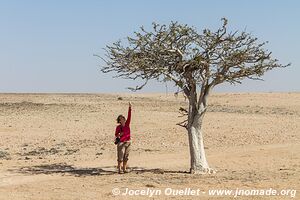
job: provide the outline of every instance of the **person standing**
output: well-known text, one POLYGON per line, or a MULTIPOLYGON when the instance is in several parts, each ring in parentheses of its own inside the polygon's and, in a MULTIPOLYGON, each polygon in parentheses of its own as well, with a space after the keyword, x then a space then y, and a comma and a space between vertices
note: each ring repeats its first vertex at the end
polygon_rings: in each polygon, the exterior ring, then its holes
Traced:
POLYGON ((121 174, 121 168, 124 173, 127 173, 127 164, 129 156, 131 143, 130 138, 130 131, 131 113, 131 104, 129 101, 129 105, 127 119, 122 115, 117 116, 117 123, 119 123, 119 124, 116 128, 115 135, 116 139, 117 151, 118 171, 119 174, 121 174))

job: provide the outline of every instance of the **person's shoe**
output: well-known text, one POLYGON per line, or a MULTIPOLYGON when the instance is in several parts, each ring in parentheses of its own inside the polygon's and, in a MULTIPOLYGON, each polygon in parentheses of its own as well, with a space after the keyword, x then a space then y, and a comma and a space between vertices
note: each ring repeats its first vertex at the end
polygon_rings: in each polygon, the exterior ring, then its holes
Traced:
POLYGON ((127 169, 123 169, 124 174, 125 173, 129 173, 131 171, 127 169))
POLYGON ((118 174, 122 174, 123 172, 120 170, 122 169, 118 169, 118 174))

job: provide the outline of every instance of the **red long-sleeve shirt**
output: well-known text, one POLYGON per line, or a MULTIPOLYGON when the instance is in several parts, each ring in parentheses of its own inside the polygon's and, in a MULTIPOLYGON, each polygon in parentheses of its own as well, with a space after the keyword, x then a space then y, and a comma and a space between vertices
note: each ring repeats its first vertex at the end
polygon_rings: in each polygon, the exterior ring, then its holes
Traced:
POLYGON ((117 137, 119 133, 123 132, 123 134, 120 138, 120 142, 122 142, 129 141, 130 139, 130 129, 131 113, 131 107, 129 107, 128 112, 127 121, 126 119, 125 126, 122 126, 121 124, 116 127, 115 136, 117 137))

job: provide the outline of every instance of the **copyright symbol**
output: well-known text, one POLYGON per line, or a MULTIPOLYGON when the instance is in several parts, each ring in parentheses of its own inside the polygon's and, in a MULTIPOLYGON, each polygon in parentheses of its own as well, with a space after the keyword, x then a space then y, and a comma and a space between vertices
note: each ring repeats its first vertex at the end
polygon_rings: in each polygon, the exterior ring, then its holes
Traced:
POLYGON ((113 188, 112 190, 112 194, 115 195, 120 195, 121 192, 119 188, 113 188))

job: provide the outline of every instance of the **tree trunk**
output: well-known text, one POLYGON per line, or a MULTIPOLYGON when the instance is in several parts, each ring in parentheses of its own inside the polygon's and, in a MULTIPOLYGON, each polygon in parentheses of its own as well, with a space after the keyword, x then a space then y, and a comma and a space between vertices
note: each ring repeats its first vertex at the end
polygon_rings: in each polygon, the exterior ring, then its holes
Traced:
POLYGON ((188 135, 190 151, 190 157, 191 161, 190 166, 191 164, 190 172, 199 174, 200 173, 211 173, 212 171, 209 167, 206 157, 204 148, 203 137, 201 130, 202 122, 202 118, 203 118, 200 114, 196 114, 198 115, 195 115, 194 120, 192 124, 189 128, 188 131, 188 135))
POLYGON ((189 98, 188 122, 187 127, 190 152, 190 173, 196 174, 211 173, 216 172, 210 168, 206 159, 203 140, 203 136, 201 131, 203 118, 206 111, 207 105, 207 98, 209 93, 210 87, 202 87, 198 102, 197 97, 196 86, 192 85, 188 91, 184 91, 189 98))

